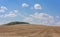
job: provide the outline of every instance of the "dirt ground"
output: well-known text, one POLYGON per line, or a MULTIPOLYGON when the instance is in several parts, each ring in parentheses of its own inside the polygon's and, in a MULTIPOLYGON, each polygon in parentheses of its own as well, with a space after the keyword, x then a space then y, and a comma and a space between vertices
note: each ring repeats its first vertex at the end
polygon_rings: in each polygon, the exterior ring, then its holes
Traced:
POLYGON ((49 26, 37 25, 32 25, 28 24, 30 25, 17 25, 5 26, 0 26, 0 37, 60 37, 60 27, 58 26, 49 26))

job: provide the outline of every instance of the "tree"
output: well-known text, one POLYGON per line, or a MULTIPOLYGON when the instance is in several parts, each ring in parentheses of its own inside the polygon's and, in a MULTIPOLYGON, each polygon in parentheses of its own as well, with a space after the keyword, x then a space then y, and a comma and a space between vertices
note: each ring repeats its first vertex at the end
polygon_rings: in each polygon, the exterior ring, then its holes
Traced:
POLYGON ((26 22, 11 22, 4 25, 11 25, 22 24, 30 24, 26 22))

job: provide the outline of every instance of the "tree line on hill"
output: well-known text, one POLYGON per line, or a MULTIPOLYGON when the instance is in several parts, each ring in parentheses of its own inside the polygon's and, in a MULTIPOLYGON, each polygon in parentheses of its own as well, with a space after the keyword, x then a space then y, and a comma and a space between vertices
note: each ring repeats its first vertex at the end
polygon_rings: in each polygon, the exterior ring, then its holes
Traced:
POLYGON ((3 25, 11 25, 22 24, 30 24, 27 22, 11 22, 3 25))

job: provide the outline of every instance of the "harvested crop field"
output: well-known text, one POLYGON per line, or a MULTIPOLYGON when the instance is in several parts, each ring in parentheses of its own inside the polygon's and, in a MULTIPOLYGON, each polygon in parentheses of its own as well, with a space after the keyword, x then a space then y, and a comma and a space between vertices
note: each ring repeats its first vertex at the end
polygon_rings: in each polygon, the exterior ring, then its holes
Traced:
POLYGON ((28 24, 30 25, 17 25, 5 26, 0 26, 0 37, 60 37, 60 27, 58 26, 50 26, 38 25, 32 25, 28 24))

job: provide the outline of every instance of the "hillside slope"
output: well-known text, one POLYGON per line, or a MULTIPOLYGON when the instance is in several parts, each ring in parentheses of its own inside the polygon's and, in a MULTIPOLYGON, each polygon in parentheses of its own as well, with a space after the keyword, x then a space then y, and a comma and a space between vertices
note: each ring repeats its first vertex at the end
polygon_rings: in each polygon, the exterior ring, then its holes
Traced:
POLYGON ((55 27, 53 26, 48 26, 36 25, 32 25, 28 24, 30 25, 24 24, 26 25, 17 25, 5 26, 0 26, 0 37, 60 37, 60 27, 56 26, 55 27))

